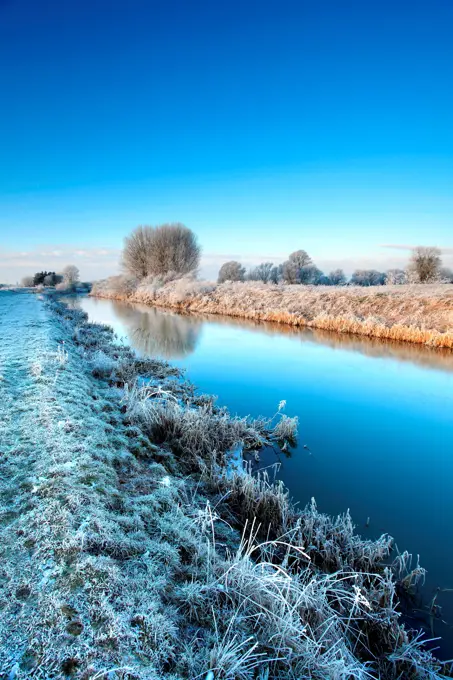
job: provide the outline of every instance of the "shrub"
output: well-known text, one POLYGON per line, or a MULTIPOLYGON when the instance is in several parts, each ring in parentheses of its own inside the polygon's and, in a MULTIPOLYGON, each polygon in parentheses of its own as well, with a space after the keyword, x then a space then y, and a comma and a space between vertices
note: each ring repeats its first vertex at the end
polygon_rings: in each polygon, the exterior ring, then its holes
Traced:
POLYGON ((223 283, 227 281, 244 281, 245 277, 245 269, 239 262, 235 261, 228 261, 222 265, 219 271, 218 278, 218 283, 223 283))
POLYGON ((54 286, 59 283, 63 281, 63 276, 59 275, 54 272, 44 270, 36 273, 32 276, 27 276, 22 279, 21 284, 24 287, 49 286, 54 286))
POLYGON ((138 283, 137 278, 124 275, 120 275, 111 277, 105 280, 101 280, 94 283, 92 287, 92 293, 94 296, 98 295, 102 295, 106 293, 107 290, 110 295, 123 296, 127 296, 131 295, 136 291, 138 283))
POLYGON ((113 373, 117 365, 117 361, 113 359, 101 350, 96 351, 91 360, 92 372, 95 377, 102 378, 106 378, 110 377, 113 373))
POLYGON ((211 399, 199 405, 191 402, 190 390, 183 392, 184 404, 168 389, 164 390, 158 387, 135 384, 131 388, 127 387, 124 399, 129 417, 133 423, 138 423, 155 443, 168 445, 179 458, 180 462, 192 465, 214 464, 225 457, 229 451, 239 444, 246 450, 258 449, 273 442, 293 445, 297 436, 298 418, 290 418, 281 413, 282 404, 272 419, 255 419, 232 417, 227 410, 215 407, 211 399))
POLYGON ((368 286, 382 285, 385 283, 386 275, 382 273, 375 270, 361 270, 357 269, 353 274, 351 278, 351 282, 353 285, 368 286))
POLYGON ((43 285, 46 277, 49 273, 46 271, 42 271, 34 274, 33 279, 33 286, 43 285))
POLYGON ((58 275, 54 272, 49 272, 47 276, 44 279, 44 285, 47 286, 54 286, 63 281, 63 275, 58 275))
POLYGON ((180 278, 173 282, 171 297, 172 301, 177 303, 210 293, 215 289, 215 284, 204 281, 198 281, 188 277, 180 278))
POLYGON ((150 276, 164 275, 174 271, 178 275, 190 273, 198 268, 201 253, 201 249, 193 232, 182 224, 176 223, 152 227, 146 226, 137 228, 125 241, 123 253, 123 265, 128 273, 140 279, 150 276))
POLYGON ((407 281, 406 273, 404 270, 396 269, 391 269, 386 272, 385 281, 385 285, 404 285, 407 281))
POLYGON ((329 275, 330 284, 333 285, 339 286, 340 285, 345 285, 347 280, 345 275, 343 269, 337 269, 332 271, 331 271, 329 275))

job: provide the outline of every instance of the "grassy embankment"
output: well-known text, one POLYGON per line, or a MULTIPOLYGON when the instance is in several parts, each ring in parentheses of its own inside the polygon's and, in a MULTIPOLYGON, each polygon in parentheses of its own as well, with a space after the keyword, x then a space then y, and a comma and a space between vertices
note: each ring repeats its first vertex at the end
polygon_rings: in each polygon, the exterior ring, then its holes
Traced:
POLYGON ((185 279, 181 279, 164 284, 146 281, 138 284, 123 277, 113 277, 94 285, 92 295, 102 297, 138 302, 177 310, 226 315, 340 332, 358 334, 389 340, 414 342, 437 347, 453 348, 453 285, 446 284, 364 287, 280 286, 253 283, 225 283, 219 285, 185 279))
POLYGON ((421 567, 411 571, 407 554, 390 563, 391 538, 368 541, 355 535, 349 514, 333 519, 318 512, 314 502, 301 512, 293 507, 283 486, 229 467, 230 451, 239 444, 252 450, 269 441, 275 445, 293 437, 295 422, 279 414, 271 420, 252 421, 233 417, 217 408, 210 397, 197 394, 172 367, 159 361, 137 359, 129 348, 117 345, 110 328, 89 324, 84 314, 52 301, 47 311, 35 296, 0 296, 1 399, 3 411, 1 427, 2 578, 0 600, 0 672, 7 678, 102 678, 263 680, 296 678, 347 679, 441 678, 449 675, 446 666, 436 661, 421 645, 416 634, 405 629, 397 611, 398 595, 410 589, 424 573, 421 567))

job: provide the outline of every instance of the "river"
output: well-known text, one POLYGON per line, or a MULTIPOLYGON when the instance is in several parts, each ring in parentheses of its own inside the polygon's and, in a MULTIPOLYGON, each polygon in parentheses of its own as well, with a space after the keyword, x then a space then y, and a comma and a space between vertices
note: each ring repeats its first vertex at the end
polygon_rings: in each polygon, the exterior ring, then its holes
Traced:
MULTIPOLYGON (((185 369, 188 377, 201 391, 219 395, 219 403, 241 415, 273 415, 281 400, 286 400, 286 414, 299 416, 299 444, 290 457, 280 456, 279 476, 289 488, 294 499, 303 507, 313 496, 321 510, 335 515, 349 508, 358 531, 365 536, 376 537, 385 532, 393 535, 399 548, 420 556, 420 562, 428 571, 424 597, 431 600, 437 588, 453 589, 453 353, 407 344, 385 343, 364 338, 221 317, 186 316, 140 305, 83 297, 76 301, 89 315, 91 321, 108 324, 140 353, 160 356, 185 369)), ((453 657, 453 630, 436 618, 433 627, 435 636, 442 636, 441 656, 453 657)), ((447 590, 438 594, 437 601, 447 622, 453 625, 453 593, 447 590)), ((424 623, 430 635, 433 621, 421 613, 415 613, 413 625, 418 628, 424 623)), ((276 462, 269 454, 268 465, 276 462)))

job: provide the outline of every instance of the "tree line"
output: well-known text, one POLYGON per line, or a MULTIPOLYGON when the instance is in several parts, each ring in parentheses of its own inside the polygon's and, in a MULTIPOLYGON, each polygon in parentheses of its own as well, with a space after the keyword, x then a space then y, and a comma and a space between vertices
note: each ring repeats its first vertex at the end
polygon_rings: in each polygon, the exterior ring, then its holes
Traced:
MULTIPOLYGON (((349 279, 341 268, 336 269, 326 274, 319 269, 305 250, 301 249, 291 253, 286 261, 277 265, 269 260, 247 270, 239 261, 228 261, 221 266, 218 276, 218 282, 235 281, 260 281, 266 283, 300 284, 341 286, 346 285, 373 286, 388 284, 447 282, 453 282, 453 271, 442 266, 441 252, 438 248, 420 246, 413 249, 409 262, 405 269, 390 269, 385 272, 369 269, 357 269, 349 279)), ((191 230, 179 223, 156 226, 141 226, 134 230, 125 240, 122 262, 127 273, 140 280, 150 277, 173 275, 180 276, 197 270, 200 264, 201 248, 195 235, 191 230)))
POLYGON ((218 282, 235 281, 260 281, 266 283, 273 283, 323 285, 343 286, 348 284, 362 286, 395 285, 409 283, 453 282, 453 271, 442 266, 441 255, 439 248, 421 246, 414 248, 406 270, 392 269, 382 272, 372 269, 356 269, 349 280, 342 269, 336 269, 327 274, 323 273, 314 263, 305 250, 294 251, 283 264, 275 265, 271 262, 265 262, 248 270, 238 261, 229 261, 223 264, 219 271, 218 282))
POLYGON ((89 283, 81 283, 79 271, 75 265, 68 265, 59 273, 45 270, 37 272, 33 275, 24 277, 21 283, 23 287, 54 287, 58 290, 66 290, 68 291, 80 288, 87 289, 91 287, 89 283))

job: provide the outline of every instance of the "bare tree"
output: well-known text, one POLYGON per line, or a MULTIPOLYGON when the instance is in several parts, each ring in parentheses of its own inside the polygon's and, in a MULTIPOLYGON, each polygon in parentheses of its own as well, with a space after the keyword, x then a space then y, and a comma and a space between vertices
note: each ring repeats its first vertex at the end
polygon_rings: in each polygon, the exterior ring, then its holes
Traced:
POLYGON ((32 276, 26 276, 22 278, 21 283, 22 287, 33 287, 34 285, 34 277, 32 276))
POLYGON ((343 270, 339 268, 330 272, 329 277, 329 278, 331 285, 337 285, 335 286, 345 285, 347 280, 343 270))
POLYGON ((79 280, 79 269, 74 265, 67 265, 62 272, 64 285, 65 284, 69 286, 76 284, 79 280))
POLYGON ((288 260, 283 263, 282 268, 282 278, 285 283, 290 284, 300 284, 300 268, 294 263, 288 260))
POLYGON ((407 283, 406 271, 399 269, 391 269, 386 272, 385 279, 385 285, 401 285, 407 283))
POLYGON ((419 246, 413 249, 407 271, 408 278, 410 282, 427 283, 435 281, 439 279, 442 262, 440 257, 441 253, 440 249, 435 247, 429 247, 419 246))
POLYGON ((246 277, 250 280, 261 281, 265 283, 271 282, 273 283, 277 283, 278 277, 278 269, 274 266, 272 262, 265 262, 251 269, 246 277))
POLYGON ((159 226, 154 229, 152 241, 152 247, 149 252, 148 261, 149 273, 153 275, 159 275, 174 272, 177 274, 186 274, 197 269, 199 265, 201 250, 195 235, 190 229, 179 223, 173 224, 166 224, 159 226))
POLYGON ((148 260, 148 255, 152 247, 153 231, 153 227, 143 226, 139 226, 127 237, 125 238, 122 259, 123 267, 132 275, 141 279, 146 277, 149 273, 148 260))
POLYGON ((300 269, 313 264, 311 258, 306 251, 301 249, 290 254, 288 260, 291 263, 295 265, 300 269))
POLYGON ((218 278, 218 283, 222 283, 226 281, 244 281, 245 277, 245 269, 239 262, 235 261, 228 261, 222 265, 219 271, 218 278))
POLYGON ((282 277, 285 283, 290 284, 308 283, 313 274, 312 268, 313 266, 312 260, 305 250, 299 250, 290 254, 288 260, 283 263, 282 268, 282 277))
POLYGON ((125 241, 123 253, 123 265, 130 274, 139 278, 143 278, 150 275, 155 276, 167 274, 173 272, 178 275, 190 273, 198 268, 201 253, 201 249, 193 232, 182 224, 176 223, 174 224, 166 224, 155 227, 138 227, 125 241))

